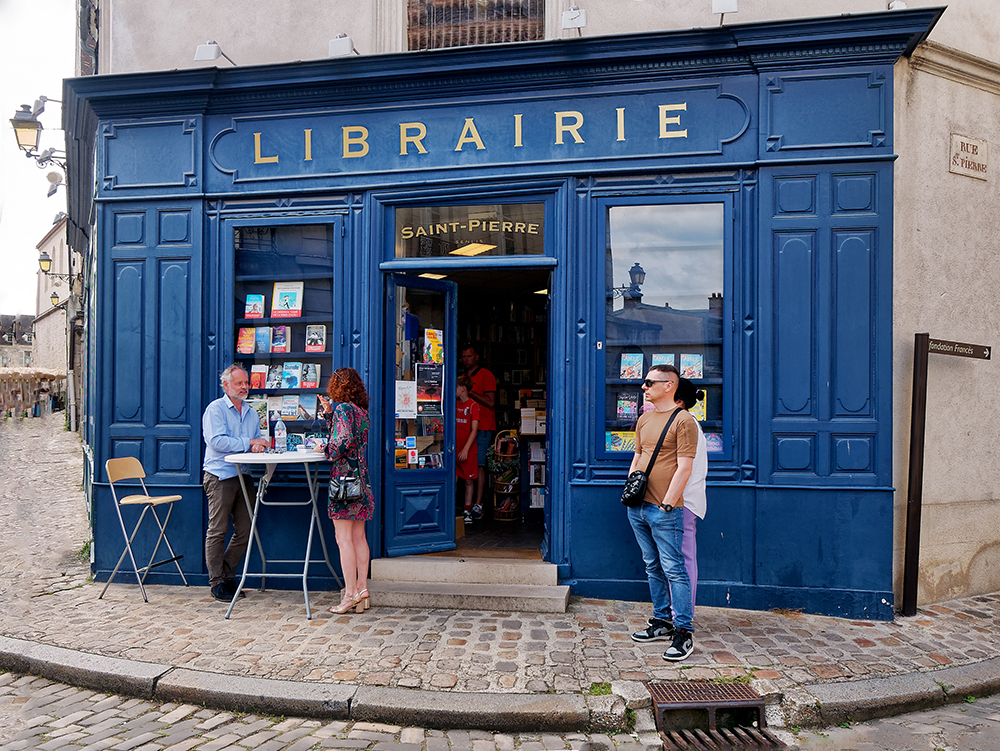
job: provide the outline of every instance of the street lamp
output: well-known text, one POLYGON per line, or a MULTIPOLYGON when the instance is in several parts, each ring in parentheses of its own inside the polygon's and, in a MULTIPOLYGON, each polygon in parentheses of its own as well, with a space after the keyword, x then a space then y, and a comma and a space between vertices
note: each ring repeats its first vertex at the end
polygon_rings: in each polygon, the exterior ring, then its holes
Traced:
POLYGON ((34 159, 39 168, 44 168, 51 164, 55 164, 65 171, 65 152, 60 152, 53 148, 48 148, 41 152, 37 152, 41 132, 43 128, 37 117, 44 111, 45 104, 50 101, 59 103, 59 100, 55 100, 42 96, 31 106, 23 104, 10 121, 13 127, 18 146, 30 158, 34 159))
POLYGON ((52 263, 51 257, 43 250, 39 256, 38 263, 40 271, 49 277, 71 281, 77 277, 73 274, 64 274, 51 271, 52 263))
POLYGON ((613 288, 613 297, 638 298, 642 297, 640 286, 645 282, 646 273, 637 261, 629 270, 629 274, 631 283, 628 287, 624 286, 613 288))
POLYGON ((60 299, 57 293, 53 292, 50 297, 50 301, 53 308, 58 305, 60 301, 60 299))

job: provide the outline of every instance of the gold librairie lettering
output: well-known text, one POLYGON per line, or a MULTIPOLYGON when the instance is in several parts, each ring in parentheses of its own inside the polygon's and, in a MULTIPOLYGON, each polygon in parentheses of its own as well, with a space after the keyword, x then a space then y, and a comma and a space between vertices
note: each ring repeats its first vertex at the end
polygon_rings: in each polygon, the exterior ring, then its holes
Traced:
MULTIPOLYGON (((584 113, 574 110, 553 111, 553 144, 563 146, 585 144, 586 120, 584 113)), ((676 127, 682 125, 682 114, 687 112, 687 102, 658 104, 658 139, 688 138, 688 129, 676 127)), ((428 127, 424 122, 399 122, 399 156, 428 155, 428 148, 424 142, 428 134, 428 127)), ((341 127, 340 159, 365 158, 370 152, 368 127, 360 125, 346 125, 341 127)), ((477 151, 488 149, 489 145, 483 138, 473 117, 464 117, 455 142, 454 152, 462 152, 466 146, 474 146, 477 151)), ((277 148, 267 144, 264 132, 253 132, 254 164, 279 164, 280 153, 265 153, 277 148)), ((613 133, 603 134, 588 133, 590 140, 598 140, 603 137, 618 142, 626 141, 626 107, 616 107, 615 112, 615 127, 613 133)), ((313 161, 314 144, 320 149, 324 148, 323 132, 314 128, 303 129, 303 162, 313 161)), ((526 139, 538 138, 538 131, 526 132, 523 127, 523 113, 513 115, 511 126, 511 145, 516 148, 524 147, 526 139)))

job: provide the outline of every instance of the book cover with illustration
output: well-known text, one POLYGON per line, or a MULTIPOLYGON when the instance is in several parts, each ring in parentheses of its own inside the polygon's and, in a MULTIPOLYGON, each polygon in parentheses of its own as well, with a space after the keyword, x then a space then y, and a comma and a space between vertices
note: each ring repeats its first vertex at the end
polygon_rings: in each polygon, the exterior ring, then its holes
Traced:
POLYGON ((284 353, 288 351, 288 339, 286 326, 275 326, 271 328, 270 352, 275 353, 284 353))
POLYGON ((246 403, 258 413, 260 421, 260 429, 262 437, 269 438, 269 425, 267 405, 267 397, 263 396, 254 396, 246 398, 246 403))
POLYGON ((617 407, 616 412, 618 420, 636 420, 638 417, 638 412, 639 394, 635 392, 618 392, 617 397, 617 407))
POLYGON ((238 336, 236 348, 237 353, 242 354, 253 354, 255 345, 255 328, 241 327, 238 331, 238 336))
POLYGON ((291 361, 283 363, 281 382, 281 388, 290 389, 296 389, 301 387, 300 383, 302 374, 302 363, 291 361))
POLYGON ((303 437, 303 442, 308 451, 322 452, 324 450, 326 442, 326 436, 320 433, 306 433, 303 437))
POLYGON ((656 353, 651 356, 651 366, 662 365, 668 365, 675 366, 675 356, 671 353, 656 353))
POLYGON ((703 356, 699 354, 680 354, 680 375, 685 378, 692 379, 703 379, 703 356))
POLYGON ((634 431, 606 431, 606 451, 611 452, 635 452, 635 435, 634 431))
POLYGON ((281 318, 300 317, 302 312, 302 303, 304 283, 300 282, 275 282, 273 290, 271 316, 273 318, 281 318))
POLYGON ((301 388, 318 388, 320 379, 321 365, 317 363, 305 363, 302 365, 301 380, 301 388))
POLYGON ((443 348, 443 331, 430 328, 426 328, 424 334, 424 341, 423 362, 428 363, 443 363, 444 359, 443 348))
POLYGON ((299 394, 299 419, 306 420, 312 420, 316 419, 317 403, 317 394, 299 394))
POLYGON ((276 422, 281 413, 282 401, 283 397, 279 395, 269 395, 267 398, 267 407, 268 419, 272 422, 276 422))
POLYGON ((293 421, 298 419, 299 411, 299 398, 297 394, 285 395, 281 397, 281 406, 280 413, 283 421, 293 421))
POLYGON ((640 353, 623 353, 621 357, 620 374, 620 379, 639 380, 643 378, 643 355, 640 353))
POLYGON ((255 330, 255 340, 254 351, 257 353, 267 353, 270 351, 271 331, 271 327, 257 327, 255 330))
POLYGON ((689 410, 690 414, 699 422, 704 422, 707 418, 707 393, 689 410))
POLYGON ((252 365, 250 375, 250 389, 262 389, 266 388, 268 365, 263 363, 252 365))
POLYGON ((294 433, 288 432, 286 438, 286 450, 290 452, 297 450, 299 446, 304 445, 304 436, 300 433, 294 433))
POLYGON ((257 318, 262 318, 264 313, 264 295, 260 294, 247 294, 245 304, 245 312, 244 317, 248 319, 257 318))
POLYGON ((305 352, 320 352, 325 351, 326 345, 326 326, 319 324, 310 324, 305 327, 305 352))
POLYGON ((273 389, 281 388, 281 383, 283 368, 281 364, 271 364, 268 369, 264 388, 273 389))

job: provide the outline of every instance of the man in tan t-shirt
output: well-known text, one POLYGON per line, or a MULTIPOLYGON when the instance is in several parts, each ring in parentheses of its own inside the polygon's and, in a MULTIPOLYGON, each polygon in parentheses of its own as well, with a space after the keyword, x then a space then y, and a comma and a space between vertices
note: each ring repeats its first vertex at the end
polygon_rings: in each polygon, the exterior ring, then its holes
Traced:
POLYGON ((669 661, 685 660, 693 650, 693 636, 691 587, 682 552, 683 530, 683 491, 691 472, 697 447, 697 424, 688 412, 677 407, 674 398, 680 375, 672 365, 655 365, 649 371, 643 385, 645 398, 654 408, 641 415, 636 426, 636 451, 629 471, 646 470, 663 430, 672 414, 676 413, 649 474, 644 502, 627 510, 629 521, 641 550, 647 574, 654 611, 647 628, 632 635, 633 640, 640 643, 670 639, 671 645, 662 656, 669 661))

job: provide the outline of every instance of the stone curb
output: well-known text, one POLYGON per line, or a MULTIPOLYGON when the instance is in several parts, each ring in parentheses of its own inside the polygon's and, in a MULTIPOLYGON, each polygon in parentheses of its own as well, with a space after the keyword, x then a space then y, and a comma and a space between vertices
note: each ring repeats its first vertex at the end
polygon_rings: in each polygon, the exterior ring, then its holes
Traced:
MULTIPOLYGON (((887 717, 961 701, 968 696, 982 696, 1000 693, 1000 658, 992 658, 981 662, 924 673, 913 673, 882 678, 848 682, 804 685, 800 687, 813 698, 823 724, 834 725, 847 721, 856 722, 887 717)), ((816 722, 796 722, 794 717, 789 717, 789 724, 805 726, 816 722)), ((806 712, 801 719, 807 720, 810 713, 806 712)))
MULTIPOLYGON (((23 674, 35 675, 67 684, 149 700, 202 704, 222 710, 347 720, 362 720, 450 729, 517 730, 562 732, 588 730, 592 720, 585 696, 573 694, 479 694, 291 681, 228 675, 98 655, 0 636, 0 669, 23 674)), ((601 722, 606 727, 609 718, 607 708, 597 707, 601 722)), ((624 726, 624 705, 619 717, 624 726)))

